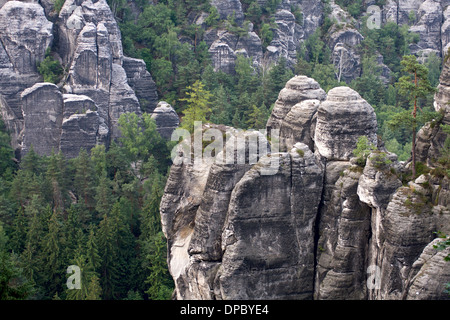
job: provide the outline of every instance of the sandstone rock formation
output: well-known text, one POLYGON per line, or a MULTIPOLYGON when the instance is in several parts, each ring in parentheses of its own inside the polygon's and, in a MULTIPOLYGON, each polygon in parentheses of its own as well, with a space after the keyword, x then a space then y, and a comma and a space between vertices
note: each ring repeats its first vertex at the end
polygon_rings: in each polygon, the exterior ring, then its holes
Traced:
MULTIPOLYGON (((139 114, 143 112, 153 112, 158 102, 156 86, 143 60, 128 58, 123 55, 120 30, 116 21, 106 1, 77 1, 67 0, 57 17, 52 10, 52 4, 48 3, 9 1, 0 7, 0 23, 6 27, 0 30, 0 111, 7 128, 11 133, 12 143, 18 158, 26 153, 32 145, 38 154, 45 155, 61 150, 68 158, 75 157, 81 148, 89 150, 97 144, 108 144, 111 140, 121 136, 116 124, 121 114, 128 112, 139 114), (51 49, 55 57, 60 60, 65 71, 60 84, 42 83, 42 77, 37 71, 37 64, 44 59, 46 52, 51 49)), ((171 127, 178 126, 177 122, 172 118, 171 127)))
POLYGON ((315 122, 313 119, 316 114, 319 103, 326 98, 326 93, 315 80, 304 76, 296 76, 288 81, 285 86, 280 92, 272 112, 268 120, 266 127, 269 132, 274 129, 280 130, 280 150, 285 151, 290 150, 296 142, 302 142, 309 146, 312 152, 314 150, 314 128, 315 122))
MULTIPOLYGON (((338 87, 326 94, 314 80, 303 76, 295 76, 281 92, 267 123, 268 132, 279 130, 281 152, 273 150, 254 164, 218 163, 211 157, 200 166, 180 163, 172 167, 160 207, 164 233, 168 240, 168 264, 176 285, 175 299, 449 299, 443 290, 445 283, 450 281, 447 263, 443 259, 447 252, 435 250, 437 231, 450 232, 450 198, 448 178, 431 174, 422 175, 407 185, 402 184, 400 173, 405 169, 404 164, 397 161, 397 156, 386 151, 376 138, 377 125, 372 107, 350 88, 338 87), (352 154, 357 138, 364 135, 377 147, 368 157, 365 165, 355 161, 352 154), (278 169, 268 176, 261 173, 274 159, 278 159, 278 169)), ((443 72, 442 84, 447 80, 443 72)))
POLYGON ((49 83, 38 83, 22 92, 22 107, 24 122, 24 138, 22 151, 25 155, 32 145, 35 152, 41 155, 48 155, 59 150, 59 142, 63 116, 63 99, 61 93, 56 85, 49 83), (29 132, 33 134, 26 134, 29 132))
POLYGON ((377 127, 376 116, 373 108, 355 91, 347 87, 337 87, 332 89, 328 92, 327 99, 318 107, 317 121, 314 140, 317 148, 320 154, 330 160, 349 160, 360 136, 366 136, 371 144, 377 145, 377 127), (348 120, 353 119, 353 121, 348 120))
POLYGON ((168 140, 170 140, 172 133, 179 125, 180 121, 178 116, 176 112, 171 105, 161 100, 153 111, 152 116, 156 123, 157 129, 161 136, 162 137, 168 140))

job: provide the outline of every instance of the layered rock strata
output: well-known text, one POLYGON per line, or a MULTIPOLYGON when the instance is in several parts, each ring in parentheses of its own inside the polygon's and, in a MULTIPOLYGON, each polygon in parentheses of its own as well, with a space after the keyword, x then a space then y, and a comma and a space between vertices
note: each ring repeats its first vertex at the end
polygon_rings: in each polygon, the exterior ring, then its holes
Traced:
MULTIPOLYGON (((108 145, 111 140, 119 137, 118 120, 121 114, 131 112, 141 115, 143 111, 151 113, 156 107, 158 100, 155 84, 143 60, 128 58, 123 55, 120 31, 116 21, 106 1, 77 1, 67 0, 56 17, 49 4, 43 3, 9 1, 0 8, 0 23, 6 27, 0 30, 0 107, 2 118, 11 134, 12 143, 18 158, 26 154, 32 144, 37 154, 44 155, 61 151, 68 157, 75 157, 81 148, 89 150, 97 144, 108 145), (61 62, 64 72, 61 83, 57 85, 42 82, 42 77, 37 71, 37 65, 43 60, 48 50, 52 50, 53 57, 61 62)), ((179 125, 173 120, 172 127, 179 125)))
POLYGON ((449 297, 442 289, 450 279, 444 259, 446 252, 434 249, 437 231, 450 232, 449 181, 446 177, 425 174, 404 186, 399 178, 405 167, 376 140, 377 125, 373 108, 350 88, 338 87, 326 94, 314 80, 303 76, 295 76, 281 92, 267 123, 268 132, 280 132, 280 138, 270 140, 273 147, 279 142, 281 152, 274 150, 254 163, 216 163, 213 157, 201 165, 173 164, 160 208, 164 232, 168 240, 168 265, 176 284, 175 299, 181 299, 444 299, 449 297), (352 154, 359 136, 366 136, 375 147, 363 166, 352 154), (268 175, 261 172, 278 158, 278 169, 268 175))

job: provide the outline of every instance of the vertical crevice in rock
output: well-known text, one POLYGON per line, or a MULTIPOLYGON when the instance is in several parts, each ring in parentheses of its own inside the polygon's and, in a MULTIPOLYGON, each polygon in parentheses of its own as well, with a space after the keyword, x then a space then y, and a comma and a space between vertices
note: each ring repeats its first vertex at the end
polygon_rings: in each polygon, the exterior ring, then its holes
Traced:
POLYGON ((318 273, 317 274, 317 269, 319 253, 319 243, 320 237, 321 223, 322 213, 324 209, 324 201, 326 184, 327 174, 327 162, 323 160, 324 172, 322 181, 322 185, 323 185, 319 204, 314 225, 314 266, 313 285, 313 289, 314 299, 319 285, 317 277, 318 273))

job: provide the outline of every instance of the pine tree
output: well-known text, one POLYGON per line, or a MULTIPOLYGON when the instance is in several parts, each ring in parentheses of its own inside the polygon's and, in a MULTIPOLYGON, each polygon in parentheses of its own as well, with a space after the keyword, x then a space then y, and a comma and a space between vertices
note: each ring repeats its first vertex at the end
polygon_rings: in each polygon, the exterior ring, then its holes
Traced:
POLYGON ((149 269, 150 273, 145 282, 150 285, 146 292, 151 300, 169 300, 172 292, 172 282, 167 268, 166 255, 167 255, 166 244, 163 233, 159 232, 150 239, 150 251, 147 257, 149 259, 150 263, 149 269))
POLYGON ((256 130, 263 129, 266 127, 267 120, 269 116, 269 112, 264 103, 258 108, 254 105, 252 107, 252 111, 249 115, 249 119, 247 121, 249 128, 256 129, 256 130))
POLYGON ((438 116, 436 113, 422 112, 422 117, 418 118, 419 100, 421 98, 426 98, 429 94, 434 92, 435 90, 430 84, 428 78, 428 71, 426 67, 418 62, 416 57, 413 54, 408 56, 404 56, 401 62, 405 75, 400 78, 397 84, 398 88, 400 94, 406 97, 409 104, 412 105, 412 111, 410 110, 397 114, 389 121, 389 124, 392 128, 397 129, 402 127, 409 128, 412 132, 412 146, 411 150, 412 160, 412 178, 416 178, 416 135, 419 123, 428 121, 438 116))
POLYGON ((85 149, 81 149, 78 156, 75 160, 75 165, 74 188, 79 200, 83 202, 85 207, 90 210, 92 210, 94 206, 94 201, 93 197, 95 193, 94 174, 94 169, 92 165, 91 160, 88 154, 85 149))
POLYGON ((191 132, 195 131, 194 130, 194 122, 197 121, 206 122, 209 117, 211 110, 211 100, 212 96, 210 92, 204 89, 204 85, 201 81, 197 81, 186 89, 190 90, 185 94, 189 97, 181 100, 187 102, 187 109, 183 111, 184 115, 182 120, 181 127, 191 132))
POLYGON ((24 270, 24 275, 38 287, 43 287, 45 275, 43 271, 45 262, 43 256, 40 254, 42 249, 42 240, 45 236, 47 232, 49 212, 42 207, 39 197, 35 195, 25 210, 25 216, 28 221, 27 232, 25 244, 25 248, 21 255, 22 266, 24 270))
MULTIPOLYGON (((53 296, 54 293, 60 291, 64 272, 63 256, 63 249, 64 245, 61 225, 62 225, 60 213, 54 210, 53 213, 48 223, 48 232, 44 237, 42 243, 42 252, 44 263, 44 272, 46 276, 45 286, 49 296, 53 296)), ((50 207, 46 209, 50 212, 50 207)))
POLYGON ((95 202, 96 200, 96 210, 99 217, 103 217, 110 212, 115 201, 115 197, 112 193, 112 186, 111 181, 107 178, 106 173, 103 173, 99 180, 99 183, 96 189, 95 202))
POLYGON ((65 171, 65 160, 63 155, 60 151, 57 155, 53 151, 51 155, 48 159, 48 165, 46 175, 50 188, 49 192, 50 192, 52 199, 52 207, 54 211, 58 211, 63 212, 65 207, 66 178, 65 171))
POLYGON ((19 253, 23 252, 24 248, 25 248, 26 238, 28 230, 28 222, 23 208, 19 208, 15 216, 13 223, 10 242, 11 249, 15 252, 19 253))
POLYGON ((92 265, 87 257, 80 253, 78 253, 72 263, 80 268, 81 277, 80 281, 81 287, 78 289, 67 289, 66 292, 67 296, 67 300, 101 300, 101 290, 99 278, 97 274, 93 269, 92 265))

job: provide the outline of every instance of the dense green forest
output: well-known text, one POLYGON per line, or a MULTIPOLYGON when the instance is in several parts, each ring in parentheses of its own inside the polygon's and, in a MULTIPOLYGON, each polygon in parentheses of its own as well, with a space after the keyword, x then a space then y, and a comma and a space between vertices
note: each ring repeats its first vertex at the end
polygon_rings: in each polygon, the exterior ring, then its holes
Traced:
MULTIPOLYGON (((31 149, 18 164, 9 143, 10 139, 4 125, 0 124, 0 299, 170 299, 173 288, 166 261, 166 242, 160 226, 159 206, 170 164, 170 152, 172 145, 161 138, 152 119, 146 113, 141 119, 133 114, 122 115, 119 123, 123 137, 108 148, 99 145, 88 154, 83 149, 77 158, 68 160, 56 153, 48 157, 40 157, 31 149), (81 266, 83 290, 66 290, 67 268, 71 264, 81 266)), ((364 38, 359 49, 362 53, 362 74, 350 83, 337 82, 330 50, 326 43, 329 30, 336 22, 326 18, 320 28, 302 44, 294 68, 288 68, 284 58, 267 70, 254 69, 251 59, 238 55, 234 74, 215 72, 209 58, 208 48, 203 39, 204 30, 202 26, 190 23, 189 16, 202 11, 211 13, 206 21, 208 28, 226 28, 237 35, 247 30, 237 25, 232 17, 220 22, 217 12, 207 0, 162 0, 151 6, 147 1, 135 1, 141 14, 133 15, 125 0, 108 0, 120 25, 125 55, 144 59, 157 85, 159 98, 170 103, 183 118, 182 126, 189 128, 189 116, 193 109, 202 107, 204 121, 242 128, 264 128, 279 92, 294 74, 311 76, 327 91, 336 86, 347 85, 353 88, 375 108, 380 134, 388 150, 397 154, 400 160, 408 160, 411 152, 411 133, 406 129, 394 130, 390 123, 393 118, 411 107, 408 97, 401 93, 399 82, 404 73, 401 62, 409 52, 409 44, 417 42, 417 36, 408 33, 408 27, 387 22, 381 29, 368 30, 363 22, 361 31, 364 38), (390 83, 383 83, 376 61, 378 52, 384 57, 384 62, 393 73, 390 83), (194 92, 202 97, 201 103, 192 99, 194 92)), ((279 0, 269 0, 262 8, 256 0, 243 0, 242 4, 246 20, 252 23, 265 48, 271 41, 275 25, 272 17, 279 0)), ((438 85, 442 62, 438 56, 430 56, 425 65, 432 88, 438 85)), ((360 16, 361 1, 339 1, 355 18, 360 16)), ((418 101, 423 111, 432 110, 432 92, 418 101)), ((52 78, 53 72, 48 71, 43 63, 41 67, 52 78)), ((301 11, 294 11, 296 18, 301 21, 301 11)))
POLYGON ((115 299, 169 299, 173 289, 173 283, 167 269, 166 256, 166 241, 161 231, 159 211, 159 203, 164 190, 165 178, 170 162, 168 145, 158 134, 154 121, 146 114, 141 120, 134 114, 121 116, 120 125, 123 135, 118 144, 113 143, 108 150, 99 145, 89 154, 83 149, 76 159, 67 160, 60 154, 53 154, 48 157, 40 157, 31 149, 19 164, 13 161, 13 153, 3 127, 0 139, 0 300, 11 299, 74 299, 78 300, 115 299), (78 265, 81 270, 82 290, 67 290, 66 281, 70 275, 66 271, 69 265, 78 265))
MULTIPOLYGON (((364 38, 358 49, 362 55, 362 74, 350 83, 339 82, 336 77, 330 49, 326 43, 329 31, 332 27, 343 28, 325 14, 330 12, 329 1, 323 0, 325 17, 320 28, 301 45, 294 68, 287 68, 283 58, 268 69, 255 69, 250 58, 238 56, 234 74, 214 72, 203 37, 205 30, 201 25, 192 24, 189 18, 202 11, 211 13, 207 19, 207 28, 224 28, 235 34, 246 33, 245 24, 251 21, 265 48, 271 42, 276 25, 272 17, 278 3, 277 0, 269 1, 262 7, 254 0, 242 1, 245 16, 244 27, 237 26, 232 17, 225 21, 219 20, 216 9, 206 0, 186 1, 161 0, 155 5, 150 5, 145 2, 137 2, 141 13, 134 17, 125 1, 109 0, 121 28, 125 54, 144 59, 157 85, 160 98, 172 104, 181 116, 187 107, 185 98, 189 87, 199 80, 211 95, 210 103, 212 107, 207 117, 208 121, 245 129, 250 128, 263 128, 279 92, 294 74, 311 76, 327 91, 336 86, 347 85, 354 89, 374 107, 378 118, 379 132, 385 143, 388 150, 397 154, 400 160, 406 160, 410 157, 411 143, 411 135, 401 130, 395 132, 386 123, 395 114, 409 108, 407 100, 398 91, 397 81, 403 75, 401 61, 404 56, 409 54, 409 45, 418 42, 418 35, 408 31, 409 25, 400 26, 393 22, 386 23, 379 29, 369 29, 364 22, 361 1, 338 1, 352 16, 362 21, 360 31, 364 38), (392 72, 390 82, 385 84, 381 78, 381 70, 376 62, 378 54, 382 55, 385 63, 392 72)), ((428 77, 433 88, 438 85, 442 62, 438 56, 431 54, 424 64, 429 71, 428 77)), ((420 100, 420 107, 431 111, 433 94, 432 93, 420 100)), ((302 15, 300 10, 294 10, 294 15, 301 21, 302 15)), ((384 1, 378 1, 377 5, 382 5, 384 1)))

